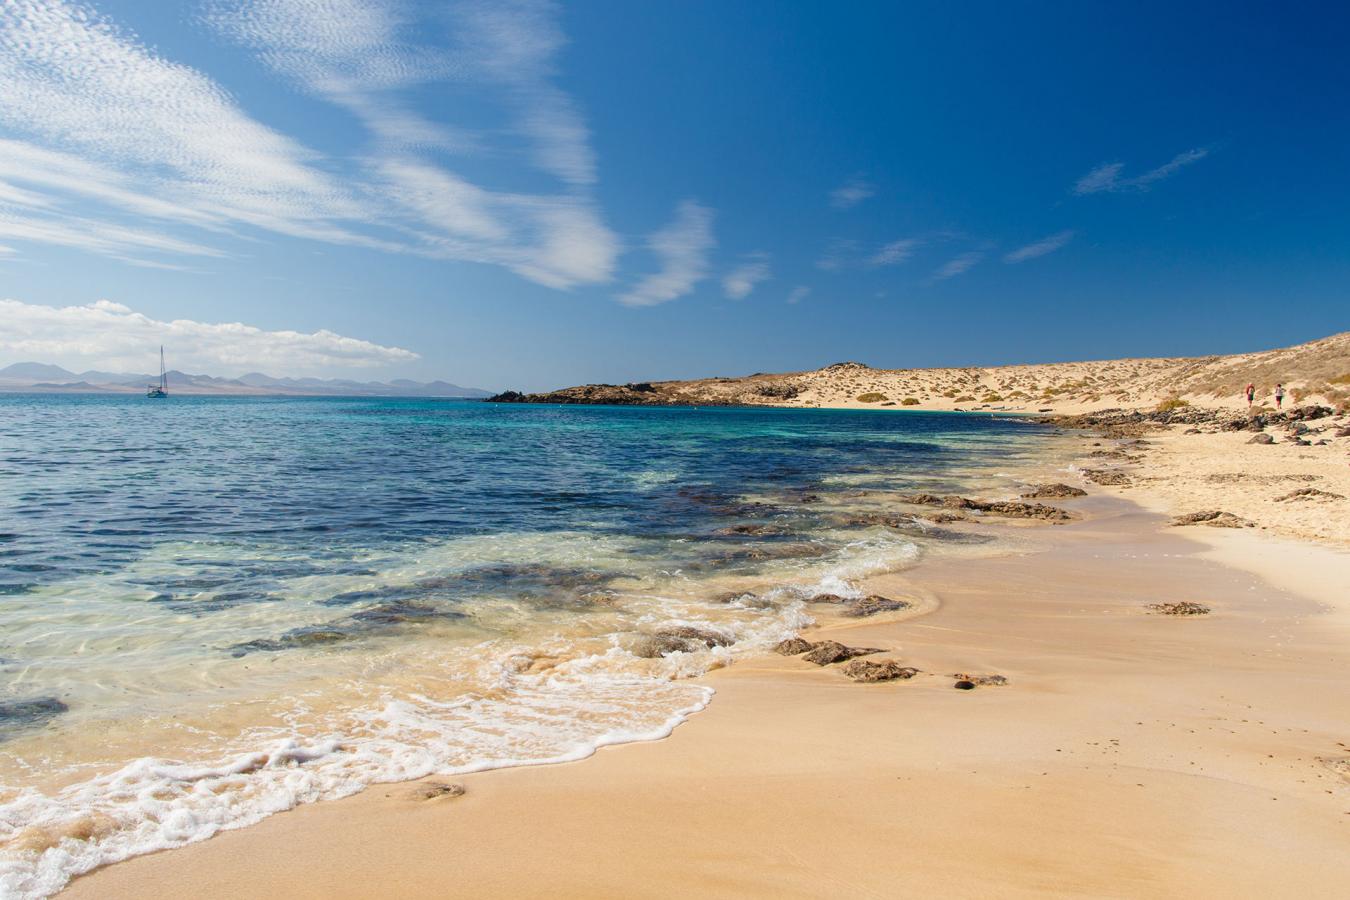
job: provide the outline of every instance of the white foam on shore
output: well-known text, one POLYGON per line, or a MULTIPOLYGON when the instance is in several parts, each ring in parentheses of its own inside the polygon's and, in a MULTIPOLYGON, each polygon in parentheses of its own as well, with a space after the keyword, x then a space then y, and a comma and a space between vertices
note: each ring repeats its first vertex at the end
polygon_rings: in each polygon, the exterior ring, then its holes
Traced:
POLYGON ((47 793, 31 786, 4 792, 0 812, 0 897, 41 898, 57 892, 73 877, 134 856, 204 840, 220 832, 244 827, 301 804, 350 796, 371 785, 508 767, 580 760, 606 745, 661 739, 711 701, 712 688, 685 680, 768 648, 810 623, 801 600, 820 592, 857 596, 849 580, 912 563, 919 547, 892 535, 847 541, 830 561, 788 561, 783 585, 770 591, 771 608, 709 603, 658 594, 628 596, 628 627, 643 631, 685 625, 721 632, 732 644, 646 660, 629 653, 634 631, 611 633, 606 650, 579 653, 575 639, 559 637, 520 644, 502 638, 446 651, 446 671, 463 673, 464 693, 443 698, 404 692, 343 712, 330 728, 279 740, 275 727, 244 734, 230 745, 247 748, 201 764, 151 757, 136 759, 110 772, 47 793))

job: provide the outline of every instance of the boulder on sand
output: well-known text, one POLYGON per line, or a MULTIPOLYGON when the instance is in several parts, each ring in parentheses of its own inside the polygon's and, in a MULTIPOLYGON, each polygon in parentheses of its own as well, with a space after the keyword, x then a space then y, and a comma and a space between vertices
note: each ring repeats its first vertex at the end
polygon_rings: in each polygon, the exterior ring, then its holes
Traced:
POLYGON ((792 637, 781 642, 774 647, 774 651, 782 655, 791 656, 798 655, 809 651, 813 649, 815 645, 799 637, 792 637))
POLYGON ((1245 443, 1251 444, 1260 444, 1267 445, 1275 443, 1273 436, 1264 432, 1256 434, 1245 443))
POLYGON ((1207 510, 1174 517, 1170 525, 1175 526, 1202 525, 1213 527, 1226 527, 1231 528, 1254 527, 1255 523, 1224 511, 1216 510, 1207 510))
POLYGON ((880 648, 865 648, 849 647, 832 640, 827 640, 818 643, 802 658, 817 665, 823 666, 852 659, 856 657, 882 652, 880 648))
POLYGON ((895 660, 873 660, 855 659, 841 669, 852 680, 863 683, 873 683, 911 678, 920 671, 912 667, 903 666, 895 660))

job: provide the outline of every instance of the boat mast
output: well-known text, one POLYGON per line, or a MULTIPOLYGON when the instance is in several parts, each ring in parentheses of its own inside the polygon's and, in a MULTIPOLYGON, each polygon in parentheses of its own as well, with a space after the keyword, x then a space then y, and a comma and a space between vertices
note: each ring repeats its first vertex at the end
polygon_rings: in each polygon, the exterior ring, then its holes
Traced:
POLYGON ((160 390, 165 391, 167 387, 167 379, 164 358, 164 349, 162 344, 161 347, 161 373, 160 390))

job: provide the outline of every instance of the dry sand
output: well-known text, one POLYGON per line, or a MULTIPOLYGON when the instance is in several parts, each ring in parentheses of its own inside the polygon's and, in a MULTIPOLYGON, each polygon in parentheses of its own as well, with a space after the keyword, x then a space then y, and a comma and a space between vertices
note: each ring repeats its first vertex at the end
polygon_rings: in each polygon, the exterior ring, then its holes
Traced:
POLYGON ((1072 504, 1089 515, 1077 524, 1025 530, 1034 546, 1015 555, 959 563, 939 560, 868 586, 880 592, 930 591, 941 601, 936 611, 883 621, 829 625, 808 635, 879 647, 923 673, 909 681, 864 686, 795 658, 770 657, 704 676, 718 692, 713 704, 665 741, 608 748, 583 763, 488 772, 459 779, 464 796, 417 800, 413 784, 376 788, 350 800, 309 806, 184 849, 131 860, 73 882, 71 897, 667 897, 671 896, 1206 897, 1343 897, 1350 871, 1350 555, 1331 547, 1287 543, 1265 531, 1167 528, 1163 516, 1100 494, 1072 504), (1180 600, 1204 602, 1214 613, 1189 619, 1149 614, 1146 603, 1180 600), (956 672, 1005 674, 1008 686, 953 690, 956 672))

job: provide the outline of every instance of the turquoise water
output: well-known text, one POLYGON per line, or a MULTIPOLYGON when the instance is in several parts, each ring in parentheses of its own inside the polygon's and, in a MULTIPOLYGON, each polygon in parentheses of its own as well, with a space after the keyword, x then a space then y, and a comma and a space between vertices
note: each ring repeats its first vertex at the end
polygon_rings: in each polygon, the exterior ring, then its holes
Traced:
POLYGON ((1052 440, 1036 426, 984 416, 866 411, 541 407, 415 400, 144 398, 0 395, 0 881, 4 893, 40 897, 97 864, 206 837, 300 803, 350 794, 371 783, 585 756, 604 743, 658 737, 708 701, 711 691, 688 677, 765 649, 810 621, 803 599, 823 589, 848 594, 862 577, 985 538, 933 529, 861 527, 849 521, 855 511, 888 509, 887 492, 914 490, 1010 494, 1052 440), (715 629, 727 643, 647 659, 641 637, 660 627, 683 624, 715 629))

